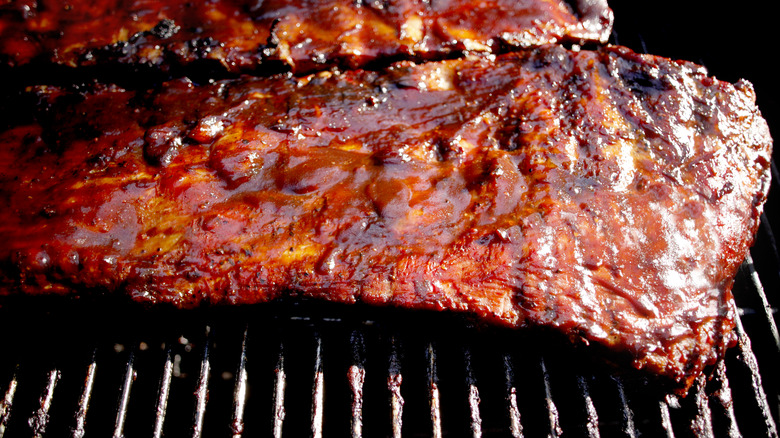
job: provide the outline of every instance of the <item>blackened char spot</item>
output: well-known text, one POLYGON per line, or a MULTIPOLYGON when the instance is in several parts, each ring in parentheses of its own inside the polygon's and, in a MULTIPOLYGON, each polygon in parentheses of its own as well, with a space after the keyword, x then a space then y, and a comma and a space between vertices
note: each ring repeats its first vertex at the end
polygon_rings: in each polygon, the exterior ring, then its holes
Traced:
POLYGON ((628 70, 622 70, 619 75, 626 85, 632 91, 641 95, 654 95, 660 92, 668 90, 670 87, 666 80, 664 80, 663 75, 655 75, 648 71, 643 69, 632 68, 628 70))
POLYGON ((177 33, 180 29, 180 26, 176 25, 174 21, 170 19, 163 19, 151 30, 151 34, 161 39, 166 39, 171 37, 177 33))
POLYGON ((278 25, 281 21, 281 18, 276 18, 272 23, 269 30, 269 36, 267 39, 267 49, 275 49, 279 45, 281 41, 276 32, 278 25))
POLYGON ((356 5, 366 6, 377 11, 383 11, 387 10, 392 6, 390 0, 355 0, 356 5))
POLYGON ((463 150, 461 146, 453 139, 448 139, 438 138, 435 143, 435 149, 438 161, 450 161, 463 154, 463 150))
POLYGON ((520 149, 523 145, 523 136, 518 124, 508 124, 501 129, 497 134, 500 148, 509 151, 514 151, 520 149))
POLYGON ((533 134, 535 130, 535 124, 527 119, 528 115, 523 113, 523 109, 516 106, 511 106, 508 113, 505 117, 505 122, 496 132, 495 137, 498 143, 500 149, 512 152, 521 149, 529 144, 528 136, 533 134))
POLYGON ((92 156, 87 159, 87 164, 92 167, 98 168, 102 168, 108 165, 111 161, 112 157, 104 153, 99 153, 92 156))
POLYGON ((187 46, 193 53, 197 54, 198 57, 205 58, 213 48, 220 44, 211 37, 205 37, 203 38, 195 38, 187 41, 187 46))

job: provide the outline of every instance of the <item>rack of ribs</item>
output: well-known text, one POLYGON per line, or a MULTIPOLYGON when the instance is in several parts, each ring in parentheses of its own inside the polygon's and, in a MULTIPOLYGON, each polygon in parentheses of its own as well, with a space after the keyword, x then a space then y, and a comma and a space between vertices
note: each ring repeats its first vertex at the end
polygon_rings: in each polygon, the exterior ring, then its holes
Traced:
POLYGON ((28 122, 3 131, 0 140, 0 297, 23 293, 72 295, 111 294, 184 308, 207 304, 251 304, 289 296, 464 313, 486 323, 512 327, 542 327, 631 356, 634 366, 667 378, 684 392, 705 366, 714 362, 734 339, 733 278, 755 234, 770 178, 771 139, 748 82, 724 83, 708 76, 702 67, 611 47, 577 52, 553 45, 492 57, 472 57, 419 64, 403 61, 377 71, 320 72, 306 76, 243 77, 199 84, 181 78, 144 91, 103 84, 75 91, 46 85, 32 89, 40 103, 28 122))
POLYGON ((316 71, 335 66, 350 68, 402 59, 440 59, 467 51, 476 52, 499 52, 502 46, 526 47, 559 42, 573 43, 606 42, 611 30, 612 13, 604 0, 489 0, 478 2, 463 0, 438 0, 434 2, 410 0, 271 0, 263 1, 147 0, 27 0, 3 3, 0 8, 0 64, 19 66, 31 63, 54 64, 73 67, 116 65, 153 66, 165 69, 181 66, 212 64, 225 71, 251 73, 266 71, 273 66, 301 73, 316 71))

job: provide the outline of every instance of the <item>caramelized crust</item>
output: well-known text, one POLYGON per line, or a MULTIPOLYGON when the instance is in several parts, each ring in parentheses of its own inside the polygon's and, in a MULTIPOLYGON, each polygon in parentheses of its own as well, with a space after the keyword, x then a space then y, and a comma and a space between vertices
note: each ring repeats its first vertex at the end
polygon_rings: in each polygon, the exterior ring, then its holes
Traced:
POLYGON ((160 89, 136 92, 105 85, 80 94, 46 86, 36 90, 42 103, 35 122, 0 134, 0 294, 126 294, 139 301, 187 307, 209 304, 249 304, 291 295, 334 301, 465 312, 485 322, 516 327, 547 327, 577 339, 628 353, 636 366, 669 378, 685 390, 708 363, 712 363, 733 339, 732 280, 753 238, 768 186, 771 140, 748 83, 728 84, 709 78, 701 67, 633 53, 619 46, 578 53, 552 46, 490 59, 474 58, 420 64, 401 62, 381 72, 362 71, 226 80, 200 86, 183 79, 165 83, 160 89))
POLYGON ((188 65, 197 61, 214 61, 230 72, 254 72, 263 63, 280 63, 298 73, 320 70, 334 65, 354 68, 376 60, 433 59, 464 51, 491 52, 505 44, 525 47, 558 42, 605 42, 611 30, 612 13, 604 0, 491 0, 476 2, 465 0, 327 0, 215 0, 22 0, 0 4, 0 63, 17 66, 36 61, 72 66, 103 65, 112 63, 150 65, 168 68, 172 65, 188 65))

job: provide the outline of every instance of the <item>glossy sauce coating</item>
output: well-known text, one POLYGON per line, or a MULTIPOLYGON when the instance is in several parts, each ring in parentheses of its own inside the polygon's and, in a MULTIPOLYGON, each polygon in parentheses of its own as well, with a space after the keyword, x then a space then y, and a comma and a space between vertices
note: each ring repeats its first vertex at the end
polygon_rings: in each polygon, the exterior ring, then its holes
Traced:
POLYGON ((156 0, 23 0, 0 4, 0 62, 17 67, 34 61, 72 66, 102 65, 109 63, 152 65, 165 69, 175 65, 187 65, 200 61, 213 61, 230 72, 257 72, 262 64, 275 61, 298 73, 321 70, 334 66, 354 68, 376 60, 421 59, 439 58, 466 50, 482 52, 498 50, 501 45, 524 47, 557 42, 605 42, 611 30, 612 14, 604 0, 578 0, 576 10, 564 0, 493 0, 477 2, 461 0, 324 0, 208 1, 156 0))
POLYGON ((708 77, 701 67, 633 53, 620 47, 574 52, 553 46, 491 58, 473 58, 421 64, 398 63, 385 70, 226 80, 199 87, 185 79, 165 83, 160 89, 136 92, 105 85, 80 94, 46 86, 36 89, 42 103, 36 122, 0 133, 0 280, 0 294, 127 294, 139 301, 188 307, 206 304, 249 304, 294 294, 350 304, 354 302, 465 312, 489 323, 518 327, 542 326, 631 355, 635 366, 672 379, 683 389, 733 341, 732 280, 752 241, 768 186, 771 140, 748 83, 727 84, 708 77))

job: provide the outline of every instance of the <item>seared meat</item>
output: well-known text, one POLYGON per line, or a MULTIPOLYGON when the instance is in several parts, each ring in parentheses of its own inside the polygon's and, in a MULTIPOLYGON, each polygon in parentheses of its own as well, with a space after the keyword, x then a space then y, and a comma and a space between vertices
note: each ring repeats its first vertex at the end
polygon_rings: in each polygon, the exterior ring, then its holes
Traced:
POLYGON ((615 48, 576 52, 550 46, 490 59, 474 58, 417 64, 402 62, 381 71, 326 72, 304 77, 239 78, 198 86, 185 79, 165 83, 160 89, 138 92, 105 85, 81 94, 47 86, 36 89, 42 104, 36 122, 0 133, 0 294, 126 294, 139 301, 189 307, 204 304, 249 304, 291 295, 334 301, 465 312, 485 322, 514 327, 548 327, 572 337, 630 354, 636 367, 670 378, 683 389, 733 341, 732 280, 755 233, 768 185, 771 140, 748 83, 727 84, 708 77, 701 67, 615 48))
POLYGON ((100 0, 23 0, 0 4, 0 63, 17 66, 37 61, 74 66, 117 63, 156 65, 163 68, 206 60, 218 62, 224 69, 234 72, 255 72, 260 65, 271 61, 280 62, 297 72, 320 70, 336 65, 352 68, 377 60, 430 59, 464 51, 495 51, 502 45, 525 47, 554 42, 605 42, 611 30, 612 13, 604 0, 491 0, 476 2, 465 0, 438 0, 434 2, 411 0, 268 0, 264 1, 100 0), (573 11, 571 3, 579 5, 573 11))

